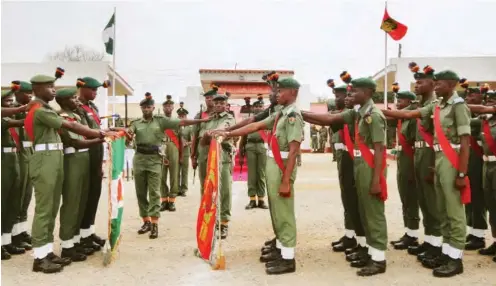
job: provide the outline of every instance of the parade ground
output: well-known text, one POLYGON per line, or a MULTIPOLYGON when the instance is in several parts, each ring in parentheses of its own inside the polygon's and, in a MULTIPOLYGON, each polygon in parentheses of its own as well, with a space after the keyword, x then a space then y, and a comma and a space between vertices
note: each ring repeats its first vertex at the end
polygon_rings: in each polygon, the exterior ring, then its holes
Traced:
MULTIPOLYGON (((482 257, 474 252, 465 252, 464 263, 464 273, 448 280, 432 277, 432 271, 424 268, 411 256, 404 251, 387 250, 387 273, 363 279, 355 274, 356 269, 349 267, 342 253, 333 253, 329 243, 343 235, 343 214, 336 165, 330 154, 303 154, 303 165, 299 167, 296 185, 296 211, 298 234, 296 251, 297 273, 278 276, 266 276, 264 264, 259 262, 260 248, 265 240, 272 238, 270 217, 268 210, 257 209, 248 211, 244 209, 248 201, 246 182, 234 182, 232 216, 228 239, 224 242, 227 270, 214 272, 205 262, 194 256, 196 241, 196 220, 200 198, 198 181, 192 186, 193 171, 190 172, 190 188, 186 198, 177 198, 177 212, 164 212, 159 222, 159 238, 151 241, 147 235, 140 235, 136 232, 142 223, 139 217, 133 181, 126 181, 122 242, 116 260, 108 267, 102 266, 102 253, 97 253, 84 262, 73 263, 60 273, 53 275, 38 274, 31 271, 33 260, 30 253, 2 262, 2 285, 68 285, 72 286, 87 285, 174 285, 225 286, 260 285, 305 285, 309 286, 328 285, 448 285, 496 285, 496 264, 488 257, 482 257)), ((396 186, 396 166, 394 161, 390 161, 388 170, 389 196, 386 206, 389 240, 398 238, 403 235, 401 205, 396 186)), ((97 234, 104 236, 107 230, 107 206, 106 187, 104 187, 97 217, 97 234)), ((60 253, 59 239, 55 240, 55 253, 60 253)), ((30 221, 33 214, 34 200, 31 204, 30 221)))

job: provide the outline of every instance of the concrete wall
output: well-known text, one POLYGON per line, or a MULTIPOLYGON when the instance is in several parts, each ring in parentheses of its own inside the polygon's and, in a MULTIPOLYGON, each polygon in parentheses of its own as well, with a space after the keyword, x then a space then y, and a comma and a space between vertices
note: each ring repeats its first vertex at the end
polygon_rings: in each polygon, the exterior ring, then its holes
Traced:
MULTIPOLYGON (((437 72, 446 69, 451 69, 458 73, 460 77, 466 77, 469 81, 486 82, 494 82, 496 79, 496 57, 454 57, 450 58, 392 58, 389 63, 396 66, 396 80, 401 87, 409 88, 414 81, 412 72, 409 70, 408 65, 411 61, 415 62, 422 68, 427 65, 432 66, 437 72)), ((496 85, 491 88, 495 89, 496 85)))

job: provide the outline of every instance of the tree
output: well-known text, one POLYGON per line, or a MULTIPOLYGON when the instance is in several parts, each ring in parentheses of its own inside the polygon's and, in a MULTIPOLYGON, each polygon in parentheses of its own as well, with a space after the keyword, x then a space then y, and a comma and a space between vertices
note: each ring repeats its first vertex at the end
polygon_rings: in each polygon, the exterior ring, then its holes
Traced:
POLYGON ((96 51, 85 47, 81 45, 77 45, 73 46, 66 46, 64 50, 55 52, 46 56, 46 59, 49 61, 75 62, 84 62, 97 61, 101 61, 105 58, 105 53, 96 51))

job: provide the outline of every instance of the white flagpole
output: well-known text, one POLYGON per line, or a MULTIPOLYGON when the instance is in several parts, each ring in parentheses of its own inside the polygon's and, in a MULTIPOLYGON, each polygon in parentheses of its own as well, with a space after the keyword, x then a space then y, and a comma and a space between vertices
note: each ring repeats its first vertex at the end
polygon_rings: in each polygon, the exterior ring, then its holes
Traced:
POLYGON ((112 127, 115 127, 115 118, 114 116, 116 111, 115 110, 115 104, 117 100, 116 91, 115 80, 116 82, 116 67, 115 63, 116 57, 116 7, 114 7, 114 25, 113 46, 113 54, 112 52, 113 57, 112 70, 113 68, 112 88, 113 101, 112 106, 112 127))

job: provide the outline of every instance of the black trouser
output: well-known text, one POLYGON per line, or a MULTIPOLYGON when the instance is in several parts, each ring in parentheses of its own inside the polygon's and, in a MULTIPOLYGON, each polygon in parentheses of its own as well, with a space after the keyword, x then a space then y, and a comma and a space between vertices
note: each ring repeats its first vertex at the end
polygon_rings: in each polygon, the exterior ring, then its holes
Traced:
POLYGON ((90 155, 90 179, 89 184, 88 199, 84 213, 83 219, 81 225, 81 229, 87 229, 94 225, 95 221, 96 214, 101 193, 102 185, 102 173, 103 151, 103 145, 104 144, 92 147, 89 151, 90 155))
POLYGON ((357 236, 362 237, 366 235, 365 234, 362 222, 361 223, 362 218, 360 217, 358 205, 358 197, 357 190, 355 185, 354 170, 354 163, 351 157, 347 151, 338 151, 341 158, 338 161, 340 171, 339 173, 339 177, 341 188, 341 193, 343 205, 345 212, 345 222, 348 217, 357 236))

